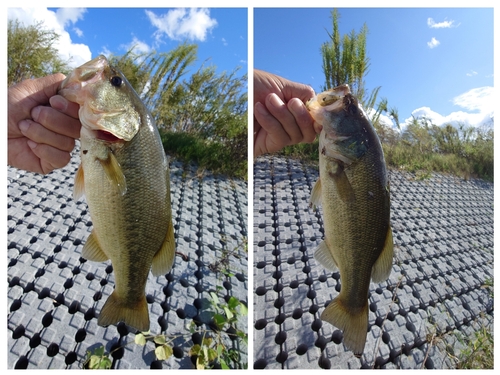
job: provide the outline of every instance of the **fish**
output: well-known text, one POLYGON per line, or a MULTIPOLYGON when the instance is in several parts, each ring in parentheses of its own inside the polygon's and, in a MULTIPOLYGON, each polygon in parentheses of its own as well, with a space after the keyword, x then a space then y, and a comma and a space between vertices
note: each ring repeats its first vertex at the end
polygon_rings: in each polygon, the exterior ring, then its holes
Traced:
POLYGON ((155 276, 166 275, 173 267, 175 255, 175 240, 171 209, 169 164, 153 117, 121 71, 111 65, 105 56, 101 55, 73 70, 60 85, 58 94, 79 105, 79 118, 82 125, 80 136, 80 155, 81 163, 75 175, 73 198, 77 200, 85 196, 93 226, 82 250, 82 258, 97 262, 111 261, 115 278, 115 288, 104 304, 98 316, 98 325, 105 327, 122 321, 129 326, 143 332, 148 331, 150 324, 145 289, 150 269, 155 276))
POLYGON ((351 93, 348 85, 343 85, 318 94, 306 103, 306 107, 314 120, 322 129, 319 136, 319 177, 311 192, 310 207, 323 206, 324 240, 315 248, 314 257, 319 264, 332 271, 338 270, 340 274, 341 288, 339 295, 330 302, 321 314, 320 318, 343 331, 343 342, 357 357, 361 356, 364 350, 368 328, 368 297, 370 281, 378 283, 387 279, 391 273, 393 258, 393 241, 390 223, 390 187, 382 147, 375 130, 357 98, 351 93))

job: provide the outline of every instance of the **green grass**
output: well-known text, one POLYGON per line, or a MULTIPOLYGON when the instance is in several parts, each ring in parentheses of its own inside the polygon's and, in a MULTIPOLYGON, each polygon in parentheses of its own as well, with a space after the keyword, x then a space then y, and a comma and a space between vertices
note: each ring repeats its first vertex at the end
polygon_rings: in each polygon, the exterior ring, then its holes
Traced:
POLYGON ((247 179, 247 173, 248 169, 247 162, 247 149, 246 138, 244 145, 234 143, 221 142, 205 139, 195 133, 172 132, 162 131, 161 136, 165 151, 169 155, 174 156, 179 159, 186 162, 193 161, 201 168, 207 169, 213 172, 237 178, 247 179))

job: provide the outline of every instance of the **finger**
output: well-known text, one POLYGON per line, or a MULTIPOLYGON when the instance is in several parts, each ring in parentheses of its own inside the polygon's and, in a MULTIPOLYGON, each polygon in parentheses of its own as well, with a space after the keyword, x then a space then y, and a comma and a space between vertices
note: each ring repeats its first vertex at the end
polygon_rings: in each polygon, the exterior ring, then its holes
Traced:
POLYGON ((303 138, 302 142, 310 143, 313 142, 316 137, 316 133, 315 129, 313 125, 314 121, 312 117, 303 102, 297 98, 292 98, 287 104, 288 108, 294 117, 296 122, 300 128, 303 138))
POLYGON ((282 126, 284 130, 288 135, 290 139, 290 143, 293 144, 299 143, 302 141, 303 137, 301 130, 296 122, 294 117, 287 107, 276 94, 269 94, 266 99, 266 106, 269 111, 279 122, 282 126))
POLYGON ((33 89, 32 88, 33 93, 30 95, 39 103, 47 103, 52 96, 56 95, 59 88, 60 84, 66 77, 61 73, 57 73, 55 74, 32 80, 31 82, 33 89))
POLYGON ((28 144, 33 152, 40 160, 40 165, 43 173, 47 174, 56 169, 61 168, 68 164, 71 158, 71 154, 51 146, 44 144, 39 144, 32 141, 28 141, 28 144))
POLYGON ((44 144, 67 152, 71 152, 74 148, 75 142, 74 138, 59 134, 52 131, 38 123, 30 120, 24 120, 19 122, 19 128, 24 136, 33 141, 39 144, 44 144))
POLYGON ((31 112, 31 116, 34 122, 38 123, 55 133, 70 137, 74 139, 78 138, 80 133, 81 124, 79 120, 69 116, 51 107, 45 106, 36 106, 31 112))
POLYGON ((262 103, 258 102, 255 105, 255 109, 254 116, 262 128, 256 134, 254 142, 255 147, 260 154, 277 151, 290 143, 290 138, 279 121, 272 115, 262 103))
POLYGON ((71 117, 75 118, 79 118, 79 105, 76 103, 68 101, 67 99, 60 95, 56 95, 52 97, 51 97, 49 101, 52 108, 59 110, 59 111, 68 115, 71 117))

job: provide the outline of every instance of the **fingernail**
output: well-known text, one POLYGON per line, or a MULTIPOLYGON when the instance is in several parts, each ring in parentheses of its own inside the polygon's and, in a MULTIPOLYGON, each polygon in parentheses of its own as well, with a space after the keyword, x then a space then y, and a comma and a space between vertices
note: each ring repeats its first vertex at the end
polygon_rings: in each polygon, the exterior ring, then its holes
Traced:
POLYGON ((29 122, 25 120, 21 120, 18 125, 21 132, 22 133, 24 134, 28 129, 30 126, 29 122))
POLYGON ((49 100, 51 107, 60 111, 65 111, 67 108, 67 100, 63 97, 59 95, 52 96, 49 100))
POLYGON ((292 98, 287 104, 289 110, 295 115, 299 115, 305 110, 304 105, 300 99, 296 98, 292 98))
POLYGON ((36 122, 39 122, 38 119, 41 109, 40 106, 36 106, 38 107, 34 107, 31 111, 31 115, 32 119, 36 122))
POLYGON ((258 102, 256 103, 255 104, 255 110, 261 114, 262 115, 269 115, 269 113, 266 108, 262 103, 258 102))
POLYGON ((32 149, 36 148, 38 144, 35 142, 31 140, 27 140, 27 142, 28 146, 32 149))
POLYGON ((276 108, 279 108, 283 106, 284 104, 282 100, 274 93, 267 95, 267 99, 270 105, 276 108))

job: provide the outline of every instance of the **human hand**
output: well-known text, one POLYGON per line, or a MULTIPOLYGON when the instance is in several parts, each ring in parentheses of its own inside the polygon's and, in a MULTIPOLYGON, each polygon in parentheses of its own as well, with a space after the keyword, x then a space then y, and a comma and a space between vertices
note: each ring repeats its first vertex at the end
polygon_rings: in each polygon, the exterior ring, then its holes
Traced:
POLYGON ((68 101, 60 95, 56 95, 60 84, 65 78, 64 74, 58 73, 37 79, 26 80, 8 88, 8 164, 14 167, 38 173, 46 174, 57 168, 63 167, 70 161, 71 153, 75 144, 75 139, 79 137, 81 124, 78 118, 79 105, 68 101))
POLYGON ((254 157, 267 153, 276 152, 288 145, 304 142, 309 143, 314 141, 316 134, 322 129, 315 129, 316 124, 305 107, 304 103, 315 95, 314 91, 310 86, 294 82, 270 73, 259 70, 254 70, 254 157))

